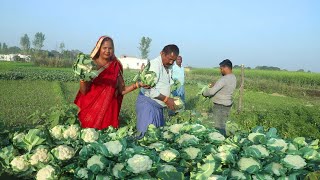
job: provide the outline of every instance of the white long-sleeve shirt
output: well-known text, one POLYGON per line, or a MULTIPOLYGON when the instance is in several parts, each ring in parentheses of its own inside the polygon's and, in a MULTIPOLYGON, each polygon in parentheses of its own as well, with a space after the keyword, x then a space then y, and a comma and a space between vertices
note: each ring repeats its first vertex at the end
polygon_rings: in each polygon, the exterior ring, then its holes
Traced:
POLYGON ((156 73, 157 77, 156 84, 153 88, 149 89, 147 89, 141 88, 141 91, 144 95, 153 99, 158 103, 164 107, 166 106, 164 102, 154 98, 158 97, 161 94, 165 96, 170 96, 170 87, 172 83, 173 85, 172 74, 172 67, 169 67, 167 72, 162 62, 161 56, 158 57, 150 61, 150 67, 149 71, 153 71, 156 73))

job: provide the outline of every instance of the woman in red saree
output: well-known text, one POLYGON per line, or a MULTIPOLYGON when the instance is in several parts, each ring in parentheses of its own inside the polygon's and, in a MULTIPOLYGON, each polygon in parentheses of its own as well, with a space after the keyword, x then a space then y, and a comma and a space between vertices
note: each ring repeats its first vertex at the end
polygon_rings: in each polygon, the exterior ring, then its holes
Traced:
POLYGON ((119 114, 122 102, 123 95, 132 91, 140 87, 138 83, 129 86, 125 86, 123 78, 123 69, 121 64, 114 54, 114 44, 112 38, 105 36, 101 36, 96 44, 96 46, 91 53, 91 57, 99 68, 103 68, 104 69, 96 78, 91 81, 86 81, 80 80, 80 89, 76 97, 74 102, 79 108, 78 117, 80 121, 83 128, 90 128, 103 129, 112 126, 116 128, 119 126, 119 114))

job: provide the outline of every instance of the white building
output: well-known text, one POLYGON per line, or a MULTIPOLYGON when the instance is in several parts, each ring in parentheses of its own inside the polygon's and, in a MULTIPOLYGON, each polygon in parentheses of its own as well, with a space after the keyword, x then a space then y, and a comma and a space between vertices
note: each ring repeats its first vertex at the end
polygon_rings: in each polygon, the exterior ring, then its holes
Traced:
POLYGON ((23 59, 28 62, 31 60, 31 56, 30 55, 14 54, 0 54, 0 61, 14 61, 16 56, 17 56, 21 59, 23 59))
POLYGON ((139 70, 146 65, 148 60, 146 59, 140 59, 135 57, 123 55, 119 58, 118 58, 121 63, 122 63, 123 67, 123 69, 137 69, 139 70))

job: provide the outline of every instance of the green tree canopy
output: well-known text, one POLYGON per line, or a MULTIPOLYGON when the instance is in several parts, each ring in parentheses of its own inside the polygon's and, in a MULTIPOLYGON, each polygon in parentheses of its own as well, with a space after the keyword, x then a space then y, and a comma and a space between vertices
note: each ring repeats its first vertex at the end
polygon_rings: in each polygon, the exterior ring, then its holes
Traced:
POLYGON ((60 52, 61 53, 63 53, 65 48, 65 46, 64 42, 61 42, 59 46, 60 52))
POLYGON ((35 35, 33 42, 33 45, 36 50, 42 50, 40 49, 44 46, 45 34, 44 34, 41 32, 37 32, 35 35))
POLYGON ((21 49, 25 51, 29 51, 30 47, 30 40, 27 34, 23 34, 25 35, 21 37, 20 41, 21 49))
POLYGON ((137 48, 140 50, 142 60, 143 59, 147 59, 148 57, 148 53, 149 55, 150 50, 149 50, 152 39, 148 37, 144 37, 144 35, 141 39, 140 44, 139 42, 140 46, 140 47, 137 48))
POLYGON ((3 43, 2 46, 2 50, 1 48, 2 52, 3 53, 5 53, 3 54, 8 53, 8 47, 6 43, 3 43))

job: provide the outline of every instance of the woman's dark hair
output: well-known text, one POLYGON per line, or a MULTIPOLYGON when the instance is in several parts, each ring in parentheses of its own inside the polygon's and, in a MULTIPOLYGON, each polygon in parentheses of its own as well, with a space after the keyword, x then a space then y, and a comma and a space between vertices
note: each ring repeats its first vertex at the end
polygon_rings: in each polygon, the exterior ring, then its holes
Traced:
POLYGON ((170 45, 166 45, 163 49, 162 52, 167 55, 168 54, 174 53, 175 55, 179 55, 179 49, 176 45, 172 44, 168 44, 170 45))
POLYGON ((112 39, 108 37, 107 37, 103 39, 100 45, 100 46, 99 50, 93 58, 93 59, 97 59, 98 58, 100 54, 100 50, 103 43, 107 41, 110 41, 112 45, 112 46, 114 50, 114 44, 113 39, 112 39))
POLYGON ((222 61, 219 65, 223 67, 227 67, 231 69, 232 69, 232 62, 228 59, 226 59, 222 61))

